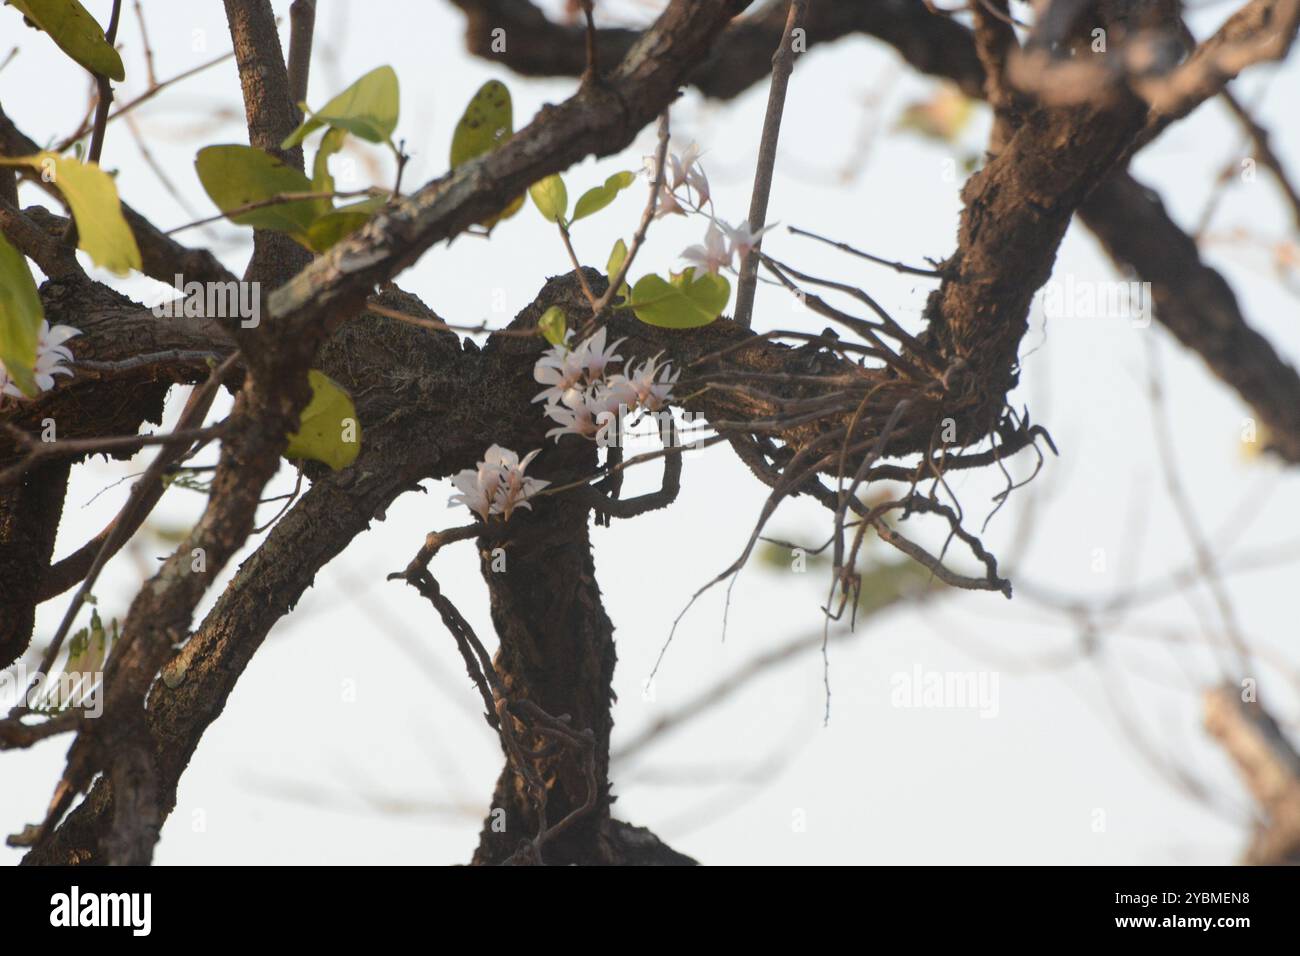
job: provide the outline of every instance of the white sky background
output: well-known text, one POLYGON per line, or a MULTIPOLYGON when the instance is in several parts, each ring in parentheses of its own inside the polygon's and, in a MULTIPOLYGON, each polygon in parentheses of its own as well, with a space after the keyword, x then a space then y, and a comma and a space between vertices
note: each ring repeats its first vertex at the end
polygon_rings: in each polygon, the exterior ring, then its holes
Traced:
MULTIPOLYGON (((1245 846, 1249 802, 1227 760, 1200 727, 1199 692, 1218 678, 1205 639, 1224 631, 1203 588, 1139 607, 1083 661, 1072 622, 1021 597, 961 593, 873 619, 831 650, 832 721, 824 728, 821 655, 805 654, 615 771, 616 816, 649 827, 676 848, 709 863, 1227 863, 1245 846), (927 670, 997 673, 997 713, 891 707, 891 676, 919 665, 927 670), (1142 748, 1202 779, 1221 808, 1212 811, 1172 788, 1142 748)), ((159 863, 454 863, 469 859, 502 759, 453 643, 425 601, 383 575, 404 566, 427 530, 465 522, 445 504, 450 485, 426 481, 427 494, 408 494, 331 566, 261 648, 191 763, 155 857, 159 863)), ((1159 350, 1181 479, 1213 541, 1235 527, 1226 562, 1293 541, 1300 521, 1300 481, 1271 463, 1241 455, 1242 403, 1156 325, 1140 330, 1124 319, 1061 319, 1046 323, 1036 307, 1014 404, 1048 427, 1062 453, 993 520, 984 540, 1005 557, 1031 496, 1041 497, 1030 550, 1012 582, 1094 598, 1163 577, 1192 558, 1162 480, 1146 390, 1148 345, 1159 350)), ((828 577, 750 566, 735 585, 727 641, 721 642, 722 588, 704 597, 682 623, 648 701, 641 689, 677 613, 695 589, 732 561, 749 534, 766 491, 724 446, 686 457, 682 495, 671 509, 593 532, 597 566, 619 652, 614 746, 766 649, 817 630, 828 577)), ((953 251, 961 185, 942 176, 951 148, 890 130, 902 108, 936 89, 874 40, 852 37, 801 59, 791 86, 769 218, 829 235, 914 264, 953 251), (864 151, 861 130, 875 121, 880 133, 864 151)), ((423 0, 321 1, 309 102, 317 106, 367 70, 388 62, 401 77, 408 190, 444 172, 453 125, 478 85, 495 76, 511 86, 518 128, 543 104, 567 97, 575 82, 525 80, 462 51, 463 16, 449 4, 423 0)), ((214 212, 191 166, 201 144, 247 141, 234 63, 229 61, 167 91, 135 114, 152 152, 196 212, 182 210, 142 159, 124 123, 111 125, 103 157, 125 198, 165 229, 214 212)), ((468 237, 434 249, 398 280, 451 322, 503 324, 569 265, 556 236, 530 206, 484 241, 468 237), (503 290, 507 310, 492 312, 494 290, 503 290)), ((62 139, 84 116, 88 83, 55 47, 0 10, 0 56, 18 42, 22 53, 0 73, 0 102, 38 143, 62 139)), ((1217 172, 1241 152, 1241 135, 1221 106, 1211 103, 1140 156, 1135 168, 1186 228, 1197 222, 1217 172)), ((730 104, 707 103, 690 90, 673 110, 675 138, 700 140, 722 218, 744 219, 767 88, 761 83, 730 104)), ((1228 578, 1237 616, 1266 663, 1258 672, 1262 698, 1283 720, 1295 719, 1293 567, 1279 564, 1228 578)), ((1287 356, 1300 356, 1296 298, 1278 287, 1261 247, 1215 245, 1206 254, 1229 277, 1252 323, 1287 356)), ((915 331, 930 283, 876 268, 777 230, 766 248, 804 271, 861 285, 915 331)), ((144 3, 159 78, 171 77, 229 48, 221 4, 191 2, 144 3)), ((55 556, 67 554, 100 529, 122 505, 145 456, 129 464, 98 461, 75 470, 55 556)), ((62 765, 66 737, 29 752, 5 754, 0 823, 10 833, 40 818, 62 765)), ((1265 171, 1228 191, 1212 231, 1243 227, 1270 241, 1286 236, 1289 220, 1265 171)), ((1255 71, 1238 84, 1244 102, 1269 83, 1259 111, 1280 154, 1300 167, 1300 131, 1284 121, 1300 88, 1300 67, 1255 71)), ((491 637, 486 591, 469 543, 438 556, 433 572, 483 637, 491 637)), ((120 615, 168 545, 146 536, 112 562, 96 588, 103 613, 120 615)), ((633 232, 645 195, 636 187, 575 231, 580 256, 601 267, 614 240, 633 232)), ((704 236, 701 219, 658 222, 633 274, 677 268, 679 251, 704 236)), ((1073 227, 1057 262, 1056 277, 1083 282, 1116 278, 1090 235, 1073 227)), ((760 287, 754 326, 818 331, 828 324, 773 288, 760 287)), ((830 515, 802 499, 782 506, 769 533, 813 543, 829 535, 830 515)), ((618 169, 637 168, 654 141, 650 129, 625 154, 567 172, 571 197, 618 169)), ((995 472, 952 477, 975 531, 1002 482, 995 472)), ((216 239, 226 265, 242 271, 251 232, 224 224, 179 236, 194 245, 216 239)), ((145 87, 138 25, 127 3, 119 36, 128 73, 121 102, 145 87)), ((187 528, 204 504, 196 493, 171 490, 154 517, 159 526, 187 528)), ((357 186, 390 181, 390 159, 368 146, 348 154, 377 161, 374 175, 360 162, 357 186)), ((983 108, 955 154, 978 152, 989 122, 983 108)), ((44 605, 36 634, 49 639, 68 596, 44 605)), ((1236 5, 1216 4, 1192 23, 1203 34, 1236 5)), ((141 300, 158 287, 140 277, 118 286, 141 300)), ((658 481, 655 467, 632 476, 627 495, 658 481)), ((289 492, 294 472, 286 463, 267 495, 289 492)), ((87 7, 106 23, 108 0, 89 0, 87 7)), ((622 0, 615 8, 649 13, 652 5, 622 0)))

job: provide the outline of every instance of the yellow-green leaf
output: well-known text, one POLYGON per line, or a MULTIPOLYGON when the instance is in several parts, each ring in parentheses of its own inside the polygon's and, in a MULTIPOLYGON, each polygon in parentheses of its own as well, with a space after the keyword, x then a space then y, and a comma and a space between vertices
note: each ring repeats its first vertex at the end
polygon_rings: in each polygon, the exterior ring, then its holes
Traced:
POLYGON ((561 176, 553 174, 532 185, 529 189, 529 194, 542 216, 550 222, 561 222, 567 213, 568 205, 567 190, 561 176))
POLYGON ((0 360, 9 376, 25 395, 34 396, 38 391, 33 375, 39 333, 44 314, 38 291, 26 259, 0 235, 0 360))
POLYGON ((453 168, 494 149, 509 139, 513 133, 513 113, 511 96, 507 87, 498 80, 490 80, 483 85, 470 100, 454 131, 450 153, 450 163, 453 168))
POLYGON ((0 165, 24 165, 40 171, 43 178, 57 186, 73 215, 79 235, 79 247, 88 253, 96 265, 121 275, 141 268, 141 258, 134 236, 123 215, 114 179, 95 164, 83 163, 73 158, 46 151, 32 156, 0 160, 0 165))
POLYGON ((271 204, 234 214, 230 211, 288 194, 311 193, 315 191, 312 182, 302 173, 262 150, 242 145, 218 145, 206 147, 197 154, 195 166, 204 188, 217 207, 237 224, 287 233, 303 244, 310 246, 309 229, 315 220, 331 210, 329 199, 297 200, 271 204))
POLYGON ((376 211, 385 206, 387 201, 384 196, 373 196, 354 203, 336 208, 316 219, 309 228, 307 236, 310 248, 318 254, 326 251, 341 239, 355 231, 367 222, 376 211))
MULTIPOLYGON (((628 255, 628 249, 625 242, 620 237, 614 245, 607 262, 606 273, 609 282, 613 282, 619 274, 628 255)), ((626 300, 630 297, 630 290, 625 280, 615 295, 626 300)))
POLYGON ((327 125, 335 129, 344 130, 370 142, 379 143, 389 142, 398 122, 400 100, 398 79, 392 67, 385 65, 370 71, 312 115, 282 143, 282 148, 288 149, 299 144, 314 131, 327 125))
POLYGON ((632 291, 630 304, 638 318, 647 324, 674 329, 692 328, 707 325, 717 319, 730 298, 730 283, 724 276, 707 273, 696 278, 692 267, 666 281, 654 274, 647 275, 638 281, 632 291))
POLYGON ((544 338, 552 345, 560 345, 564 342, 567 330, 567 317, 563 309, 557 306, 551 306, 543 314, 538 323, 538 327, 542 332, 544 338))
POLYGON ((93 73, 101 74, 119 82, 125 79, 124 65, 117 51, 107 42, 103 28, 78 0, 8 0, 13 6, 51 38, 68 56, 93 73))
MULTIPOLYGON (((478 90, 467 106, 454 131, 450 152, 450 162, 453 169, 498 147, 513 135, 513 112, 511 96, 506 86, 498 80, 490 80, 478 90)), ((524 199, 522 195, 511 200, 500 213, 489 217, 480 223, 490 230, 500 221, 515 215, 523 205, 524 199)))
POLYGON ((312 187, 314 191, 324 193, 335 191, 335 183, 328 167, 328 161, 331 156, 340 151, 346 139, 347 133, 343 130, 331 128, 322 139, 315 156, 313 166, 312 187))
POLYGON ((353 401, 345 390, 319 370, 310 370, 308 374, 313 396, 301 415, 299 430, 290 437, 283 456, 292 459, 309 459, 323 462, 336 471, 349 466, 359 454, 361 438, 360 426, 353 401))
POLYGON ((603 185, 590 189, 581 196, 575 205, 573 218, 574 222, 593 214, 606 207, 615 199, 619 192, 631 185, 636 180, 635 172, 623 171, 609 176, 603 185))

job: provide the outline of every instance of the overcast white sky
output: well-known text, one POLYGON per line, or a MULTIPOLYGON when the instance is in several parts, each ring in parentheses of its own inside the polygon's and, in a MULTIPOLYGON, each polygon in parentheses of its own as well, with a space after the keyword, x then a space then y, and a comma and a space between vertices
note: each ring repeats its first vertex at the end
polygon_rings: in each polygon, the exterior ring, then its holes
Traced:
MULTIPOLYGON (((825 728, 821 655, 802 655, 614 772, 618 817, 649 827, 676 848, 709 863, 1228 863, 1245 846, 1249 803, 1226 759, 1200 727, 1199 693, 1219 677, 1204 641, 1224 631, 1204 588, 1139 607, 1082 659, 1074 622, 1029 600, 1030 586, 1093 598, 1160 579, 1192 558, 1161 478, 1146 390, 1149 351, 1160 355, 1179 470, 1203 526, 1231 563, 1294 540, 1300 520, 1300 481, 1273 464, 1241 454, 1242 404, 1164 332, 1118 319, 1044 319, 1036 307, 1014 403, 1050 429, 1062 453, 991 522, 985 541, 1007 555, 1030 499, 1039 498, 1031 545, 1013 580, 1025 595, 955 594, 864 622, 855 639, 831 646, 832 719, 825 728), (891 679, 918 666, 928 673, 982 672, 997 679, 997 711, 891 707, 891 679), (1203 781, 1219 805, 1212 810, 1173 789, 1148 754, 1203 781)), ((383 576, 405 564, 427 530, 464 522, 446 503, 448 484, 427 482, 428 495, 408 494, 331 566, 260 650, 187 771, 155 858, 160 863, 450 863, 468 860, 502 759, 450 638, 417 594, 383 576)), ((682 624, 648 700, 641 689, 676 615, 694 590, 733 560, 749 534, 765 492, 724 446, 687 457, 682 495, 672 509, 594 532, 596 563, 619 649, 615 746, 768 648, 818 631, 827 577, 750 566, 735 585, 726 642, 721 642, 721 589, 702 599, 682 624)), ((876 41, 853 37, 801 59, 791 86, 770 216, 911 263, 947 255, 953 248, 961 184, 944 176, 945 160, 979 150, 988 123, 982 109, 956 148, 890 130, 902 109, 936 90, 876 41)), ((489 77, 509 83, 518 124, 572 90, 573 81, 527 81, 462 52, 460 12, 431 0, 320 1, 317 59, 308 100, 316 106, 375 65, 392 64, 401 78, 409 187, 443 173, 453 126, 472 92, 489 77)), ((111 127, 104 155, 124 197, 166 229, 212 212, 191 165, 199 145, 246 141, 235 69, 228 62, 174 88, 135 114, 152 152, 195 213, 185 211, 143 160, 125 124, 111 127)), ((529 207, 491 237, 436 248, 398 280, 452 322, 506 321, 568 264, 551 228, 529 207), (508 301, 505 315, 491 311, 497 289, 508 301)), ((0 55, 19 42, 22 53, 0 72, 0 102, 39 143, 64 137, 86 111, 86 82, 55 48, 2 9, 0 55)), ((1135 169, 1186 227, 1196 223, 1218 170, 1242 153, 1240 132, 1214 103, 1140 155, 1135 169)), ((766 92, 761 86, 724 105, 687 93, 672 112, 675 134, 703 145, 720 216, 743 220, 766 92)), ((1282 719, 1295 720, 1294 567, 1278 563, 1227 578, 1236 611, 1261 659, 1261 696, 1282 719)), ((1286 356, 1300 356, 1297 300, 1275 282, 1266 248, 1241 242, 1208 246, 1256 327, 1286 356)), ((173 76, 229 48, 220 3, 144 2, 159 77, 173 76)), ((766 248, 805 271, 858 283, 915 330, 929 284, 861 263, 779 230, 766 248)), ((56 553, 74 550, 120 508, 144 459, 77 468, 56 553)), ((65 738, 5 757, 0 823, 9 833, 39 819, 62 765, 65 738)), ((1244 228, 1268 243, 1287 237, 1288 219, 1265 173, 1229 190, 1210 231, 1244 228)), ((1256 71, 1239 84, 1247 103, 1268 83, 1259 111, 1282 156, 1300 161, 1300 130, 1285 122, 1300 82, 1296 65, 1280 72, 1256 71)), ((485 589, 469 544, 440 554, 434 573, 481 634, 491 634, 485 589)), ((102 611, 118 615, 168 546, 147 536, 112 562, 97 589, 102 611)), ((599 267, 616 237, 631 235, 644 195, 635 188, 577 231, 579 254, 599 267)), ((679 251, 704 235, 700 220, 658 222, 635 272, 675 268, 679 251)), ((1090 235, 1072 227, 1055 274, 1086 283, 1116 278, 1090 235)), ((760 288, 754 326, 820 330, 826 322, 794 307, 782 291, 760 288)), ((771 532, 812 543, 829 534, 829 515, 796 501, 779 511, 771 532)), ((951 481, 977 531, 1002 479, 968 472, 951 481)), ((652 130, 623 155, 571 170, 570 196, 650 152, 652 130)), ((250 233, 227 225, 185 233, 191 243, 214 241, 230 268, 243 269, 250 233)), ((144 88, 140 35, 128 3, 120 38, 128 75, 123 99, 144 88)), ((198 494, 172 490, 155 517, 161 528, 187 527, 203 506, 198 494)), ((50 637, 67 597, 44 606, 36 633, 50 637)), ((389 162, 377 149, 350 154, 375 159, 378 181, 389 182, 389 162)), ((120 286, 142 299, 156 288, 139 277, 120 286)), ((1203 31, 1229 11, 1219 4, 1193 23, 1203 31)), ((293 470, 285 464, 270 495, 291 489, 293 470)), ((629 494, 658 477, 648 471, 632 477, 629 494)), ((622 0, 616 9, 650 12, 654 4, 622 0)), ((86 2, 105 21, 108 0, 86 2)))

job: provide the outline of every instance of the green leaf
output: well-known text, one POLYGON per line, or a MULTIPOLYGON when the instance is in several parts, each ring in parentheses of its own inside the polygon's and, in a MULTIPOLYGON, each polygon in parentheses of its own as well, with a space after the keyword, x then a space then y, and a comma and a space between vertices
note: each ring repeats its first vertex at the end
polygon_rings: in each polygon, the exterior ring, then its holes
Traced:
POLYGON ((603 185, 590 189, 580 197, 575 206, 573 218, 574 222, 593 214, 608 206, 622 190, 631 185, 636 179, 636 174, 627 170, 609 176, 603 185))
POLYGON ((328 162, 330 157, 340 151, 346 140, 347 135, 346 131, 332 128, 323 137, 314 158, 312 179, 311 181, 313 192, 335 192, 335 182, 329 171, 328 162))
POLYGON ((552 345, 563 345, 567 331, 567 317, 563 309, 557 306, 550 306, 538 321, 538 327, 542 332, 545 339, 552 345))
POLYGON ((532 185, 529 189, 529 194, 543 217, 551 222, 562 222, 567 212, 568 204, 567 190, 561 176, 553 174, 532 185))
POLYGON ((88 253, 95 264, 120 276, 141 268, 142 262, 135 238, 123 215, 114 179, 97 165, 82 163, 73 158, 46 151, 31 156, 0 160, 0 165, 24 165, 40 171, 43 179, 56 185, 70 209, 78 229, 79 247, 88 253))
POLYGON ((315 192, 312 182, 302 173, 262 150, 240 145, 218 145, 202 148, 197 155, 195 165, 200 179, 210 198, 233 223, 287 233, 301 243, 310 246, 309 229, 314 221, 332 209, 328 199, 300 200, 278 203, 231 215, 230 211, 286 194, 315 192))
POLYGON ((450 152, 450 161, 452 169, 496 148, 509 139, 513 133, 513 113, 511 96, 507 87, 498 80, 490 80, 477 91, 468 104, 454 131, 450 152))
MULTIPOLYGON (((624 241, 620 238, 616 242, 611 251, 606 268, 607 280, 612 283, 620 272, 628 254, 628 249, 624 241)), ((625 280, 615 295, 627 301, 630 297, 630 290, 625 280)))
POLYGON ((30 397, 39 392, 33 377, 40 326, 44 317, 42 304, 32 275, 25 258, 0 235, 0 361, 8 375, 22 392, 30 397))
POLYGON ((360 426, 352 399, 341 387, 319 370, 310 370, 308 374, 313 396, 301 415, 299 430, 290 436, 283 456, 292 459, 309 459, 323 462, 336 471, 345 468, 355 460, 360 450, 360 426))
POLYGON ((640 320, 654 326, 678 329, 699 327, 713 323, 726 305, 730 296, 730 282, 723 276, 707 273, 696 279, 694 266, 666 281, 654 274, 647 275, 638 281, 632 291, 631 306, 640 320))
MULTIPOLYGON (((511 96, 507 87, 498 80, 490 80, 481 87, 471 99, 455 128, 450 150, 450 162, 453 169, 498 147, 513 136, 513 112, 511 96)), ((480 223, 490 230, 500 221, 511 217, 517 213, 524 203, 524 195, 511 200, 500 213, 489 217, 480 223)))
POLYGON ((309 228, 307 236, 309 248, 318 253, 323 253, 344 237, 355 231, 367 222, 375 212, 386 205, 387 199, 383 196, 373 196, 354 203, 336 208, 316 219, 309 228))
POLYGON ((7 0, 30 21, 46 33, 68 56, 93 73, 101 74, 119 82, 125 79, 124 67, 118 52, 107 42, 104 30, 90 13, 76 0, 7 0))
POLYGON ((299 144, 311 133, 325 125, 340 130, 344 130, 370 142, 379 143, 389 142, 398 122, 400 97, 398 79, 392 67, 384 65, 366 74, 312 115, 282 143, 281 149, 289 149, 299 144))

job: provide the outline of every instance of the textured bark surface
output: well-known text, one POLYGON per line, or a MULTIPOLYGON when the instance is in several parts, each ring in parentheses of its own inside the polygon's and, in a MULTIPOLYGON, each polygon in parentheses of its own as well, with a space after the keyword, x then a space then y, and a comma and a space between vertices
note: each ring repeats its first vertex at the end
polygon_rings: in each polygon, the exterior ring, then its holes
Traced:
POLYGON ((51 461, 30 470, 19 484, 0 488, 0 668, 8 667, 22 656, 30 643, 35 617, 36 597, 40 582, 49 566, 62 513, 70 466, 67 461, 51 461))

